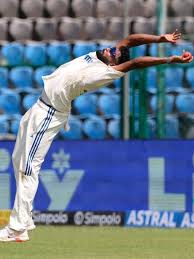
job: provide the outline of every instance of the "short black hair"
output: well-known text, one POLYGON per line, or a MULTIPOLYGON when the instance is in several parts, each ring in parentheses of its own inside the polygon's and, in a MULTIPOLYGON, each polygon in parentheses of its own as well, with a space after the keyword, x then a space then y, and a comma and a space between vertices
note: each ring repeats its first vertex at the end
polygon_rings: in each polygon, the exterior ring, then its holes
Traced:
POLYGON ((118 64, 121 64, 125 62, 130 60, 130 55, 129 48, 125 46, 122 46, 118 48, 120 50, 121 54, 121 55, 118 59, 118 64))

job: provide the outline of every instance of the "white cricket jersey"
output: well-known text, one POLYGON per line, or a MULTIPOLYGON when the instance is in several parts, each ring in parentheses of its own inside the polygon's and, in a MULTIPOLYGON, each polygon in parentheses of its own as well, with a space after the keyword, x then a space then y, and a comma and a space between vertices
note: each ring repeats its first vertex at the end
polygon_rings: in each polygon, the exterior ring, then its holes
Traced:
POLYGON ((61 112, 65 112, 71 109, 71 101, 77 97, 85 92, 96 90, 98 88, 106 85, 111 83, 116 79, 122 77, 125 73, 115 70, 112 66, 107 65, 97 58, 96 52, 90 52, 89 54, 82 56, 62 65, 51 74, 43 77, 44 85, 44 89, 47 97, 51 105, 57 110, 61 112))

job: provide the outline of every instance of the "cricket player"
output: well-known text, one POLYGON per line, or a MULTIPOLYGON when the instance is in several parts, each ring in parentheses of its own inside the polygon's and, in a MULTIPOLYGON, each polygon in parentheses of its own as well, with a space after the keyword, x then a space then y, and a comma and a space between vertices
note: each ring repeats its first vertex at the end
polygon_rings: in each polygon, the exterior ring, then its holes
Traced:
POLYGON ((12 157, 17 189, 14 205, 10 218, 9 224, 4 229, 0 230, 0 241, 8 242, 13 241, 20 242, 29 240, 28 231, 34 229, 35 227, 32 217, 32 205, 38 187, 39 179, 39 171, 49 148, 54 138, 63 126, 68 131, 68 120, 70 113, 72 100, 84 93, 95 90, 114 81, 114 80, 123 76, 130 70, 143 68, 162 64, 179 63, 191 63, 194 57, 189 53, 178 56, 162 57, 152 57, 148 56, 135 58, 131 60, 129 54, 129 48, 144 44, 169 42, 174 44, 180 39, 181 35, 177 30, 173 33, 159 36, 143 34, 135 34, 131 35, 117 43, 115 47, 96 51, 80 57, 62 65, 51 74, 43 77, 44 85, 44 89, 40 98, 24 115, 21 120, 15 146, 12 157))

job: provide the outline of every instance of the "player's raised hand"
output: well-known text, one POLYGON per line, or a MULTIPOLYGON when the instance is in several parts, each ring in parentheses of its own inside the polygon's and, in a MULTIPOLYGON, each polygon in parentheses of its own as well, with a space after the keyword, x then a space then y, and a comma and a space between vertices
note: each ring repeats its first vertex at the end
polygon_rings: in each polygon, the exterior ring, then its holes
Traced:
POLYGON ((165 34, 161 36, 164 42, 176 43, 181 37, 181 34, 176 28, 175 32, 174 32, 171 34, 165 34))

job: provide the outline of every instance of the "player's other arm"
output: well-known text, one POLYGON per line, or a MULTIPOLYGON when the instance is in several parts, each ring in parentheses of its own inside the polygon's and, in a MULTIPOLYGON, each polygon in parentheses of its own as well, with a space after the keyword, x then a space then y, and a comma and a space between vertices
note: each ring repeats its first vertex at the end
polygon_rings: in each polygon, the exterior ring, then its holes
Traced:
POLYGON ((153 66, 169 63, 189 63, 193 61, 193 57, 194 56, 190 55, 186 57, 183 56, 160 57, 152 57, 148 56, 136 58, 121 64, 112 67, 115 69, 122 72, 127 72, 134 69, 139 69, 148 67, 153 66))
POLYGON ((165 42, 176 43, 181 37, 181 33, 177 32, 179 31, 177 30, 171 34, 166 34, 158 36, 157 35, 141 34, 132 34, 127 37, 119 42, 118 41, 117 47, 124 46, 132 47, 141 45, 145 44, 156 43, 161 43, 165 42))

